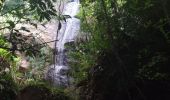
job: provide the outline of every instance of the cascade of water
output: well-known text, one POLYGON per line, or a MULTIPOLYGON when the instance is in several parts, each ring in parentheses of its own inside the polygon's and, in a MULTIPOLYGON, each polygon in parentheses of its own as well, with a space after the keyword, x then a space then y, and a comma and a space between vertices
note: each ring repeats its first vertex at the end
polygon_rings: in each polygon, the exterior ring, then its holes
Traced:
POLYGON ((64 45, 66 43, 74 41, 74 39, 78 33, 78 32, 80 28, 80 20, 76 18, 75 17, 76 13, 77 14, 79 10, 79 0, 72 0, 71 2, 67 3, 64 9, 63 14, 64 15, 69 15, 71 18, 66 19, 66 22, 63 21, 61 24, 62 24, 62 27, 58 35, 58 39, 59 41, 57 43, 57 55, 55 55, 56 57, 56 63, 53 73, 53 83, 56 85, 64 86, 68 86, 69 84, 69 76, 67 75, 69 68, 67 65, 65 50, 64 45))

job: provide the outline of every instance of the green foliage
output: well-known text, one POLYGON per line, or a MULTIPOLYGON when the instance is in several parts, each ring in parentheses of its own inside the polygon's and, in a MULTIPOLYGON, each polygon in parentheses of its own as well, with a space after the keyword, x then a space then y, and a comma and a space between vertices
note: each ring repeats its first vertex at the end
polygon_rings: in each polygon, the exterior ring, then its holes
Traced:
POLYGON ((74 82, 75 84, 78 83, 83 80, 87 78, 88 75, 87 70, 89 70, 89 69, 94 63, 95 58, 93 57, 94 53, 92 52, 87 52, 90 50, 87 46, 89 45, 85 44, 78 43, 76 44, 66 44, 66 49, 68 50, 67 53, 69 61, 68 64, 69 62, 69 66, 71 66, 71 68, 69 74, 70 75, 74 78, 74 82))
MULTIPOLYGON (((122 59, 128 59, 122 56, 126 56, 133 60, 137 59, 133 66, 137 68, 137 66, 142 67, 149 68, 145 66, 152 66, 151 70, 153 71, 157 65, 157 64, 164 63, 168 62, 168 58, 165 54, 169 55, 169 52, 167 52, 169 41, 169 29, 167 28, 169 25, 169 16, 168 9, 170 9, 167 5, 168 1, 163 2, 160 0, 152 1, 154 0, 147 0, 143 1, 137 0, 128 0, 130 1, 122 0, 113 1, 109 0, 105 1, 100 1, 96 0, 92 2, 86 1, 82 1, 84 7, 82 7, 85 11, 81 11, 80 16, 82 19, 82 26, 87 28, 82 28, 84 32, 89 32, 92 38, 88 44, 94 44, 89 48, 95 51, 102 52, 103 50, 119 53, 119 55, 125 65, 130 66, 122 59), (92 6, 94 9, 85 10, 92 6), (146 58, 151 59, 146 62, 146 58), (145 58, 144 62, 142 59, 144 56, 145 58), (116 48, 116 51, 112 50, 116 48), (161 3, 161 7, 159 6, 161 3), (162 14, 160 13, 165 12, 162 14), (130 49, 135 48, 136 49, 130 49)), ((89 53, 83 52, 87 54, 89 53)), ((157 74, 157 72, 153 73, 157 74)))
MULTIPOLYGON (((169 80, 170 78, 169 58, 170 52, 169 42, 170 28, 169 30, 170 22, 169 18, 170 16, 170 8, 168 5, 170 2, 167 0, 92 0, 94 1, 86 0, 81 0, 82 4, 81 11, 78 17, 81 19, 82 25, 82 31, 86 32, 90 40, 85 43, 81 41, 78 42, 82 45, 78 45, 77 50, 72 56, 75 57, 80 64, 72 65, 75 66, 80 67, 81 71, 87 74, 86 82, 82 83, 80 82, 79 86, 84 86, 83 93, 87 93, 84 100, 95 100, 105 100, 111 98, 114 96, 126 94, 131 93, 129 89, 134 86, 137 80, 169 80), (90 66, 89 70, 82 68, 86 68, 90 66), (83 44, 83 48, 81 47, 83 44)), ((82 79, 80 75, 76 78, 82 79)), ((128 97, 124 100, 129 100, 128 97)), ((138 90, 135 86, 134 88, 138 90)))
POLYGON ((48 47, 44 47, 40 48, 40 53, 36 56, 28 57, 28 61, 30 62, 30 67, 29 72, 28 70, 26 74, 25 72, 25 78, 26 76, 29 81, 29 79, 33 79, 34 81, 43 79, 44 77, 44 72, 47 66, 52 63, 52 57, 51 59, 52 52, 50 48, 48 47))
POLYGON ((10 73, 14 81, 21 86, 23 86, 27 85, 30 81, 31 80, 37 81, 41 79, 42 79, 45 67, 50 63, 51 59, 49 55, 51 55, 51 52, 49 47, 44 43, 42 43, 41 39, 38 39, 31 35, 29 36, 23 35, 20 31, 30 32, 31 31, 24 27, 19 28, 21 29, 15 28, 18 23, 23 24, 21 23, 26 23, 31 25, 37 28, 37 23, 34 23, 39 21, 50 20, 52 17, 57 16, 56 11, 57 10, 54 10, 53 2, 48 0, 6 0, 1 2, 0 17, 1 21, 0 22, 0 30, 2 34, 1 33, 0 40, 0 66, 1 72, 0 74, 6 73, 10 73), (20 58, 16 57, 16 52, 21 52, 18 54, 24 53, 27 58, 28 59, 25 60, 30 61, 30 66, 33 66, 25 72, 20 71, 19 61, 21 60, 20 58), (42 8, 42 4, 46 6, 46 8, 42 8), (39 40, 41 41, 36 41, 39 40))
POLYGON ((18 88, 16 84, 10 74, 1 74, 0 79, 0 96, 1 100, 14 100, 18 91, 18 88))
MULTIPOLYGON (((25 44, 25 38, 27 37, 22 37, 24 36, 20 33, 18 32, 22 31, 29 32, 31 31, 27 29, 24 27, 19 28, 21 29, 17 29, 16 26, 19 22, 20 24, 24 23, 24 24, 26 23, 31 25, 37 28, 37 23, 34 22, 40 21, 41 22, 47 20, 49 21, 50 20, 54 17, 56 17, 58 16, 53 4, 54 3, 50 0, 7 0, 2 2, 2 9, 0 9, 0 16, 1 14, 0 20, 1 18, 0 25, 1 25, 0 29, 4 35, 4 33, 9 33, 9 35, 6 39, 9 43, 11 46, 11 51, 13 52, 18 49, 17 45, 21 45, 25 44)), ((30 47, 25 48, 23 45, 24 48, 21 48, 21 51, 26 49, 30 49, 30 47)))
POLYGON ((36 12, 39 16, 39 20, 41 21, 45 19, 47 19, 49 21, 53 16, 57 16, 56 11, 54 7, 53 2, 50 0, 28 0, 28 1, 30 4, 30 10, 32 11, 36 11, 36 12))
POLYGON ((11 54, 11 51, 10 53, 8 46, 9 48, 9 43, 3 38, 5 37, 0 36, 0 46, 3 46, 3 48, 0 48, 0 74, 4 72, 6 70, 4 69, 9 69, 11 64, 14 64, 15 63, 15 59, 16 57, 15 56, 11 54))
POLYGON ((2 16, 3 15, 10 12, 13 13, 10 11, 14 10, 18 10, 22 8, 20 7, 24 7, 24 3, 23 0, 6 0, 3 5, 3 7, 1 11, 2 16))
POLYGON ((69 100, 69 97, 62 91, 58 89, 54 89, 53 87, 53 89, 46 84, 36 84, 32 85, 29 85, 20 90, 20 92, 17 97, 17 100, 25 100, 29 99, 42 100, 48 100, 46 99, 51 100, 69 100))
POLYGON ((56 11, 54 8, 53 2, 49 0, 8 0, 4 2, 3 1, 3 6, 1 12, 2 15, 11 14, 13 15, 11 16, 15 16, 19 18, 24 18, 26 19, 31 17, 32 16, 37 15, 34 17, 36 17, 41 21, 45 20, 43 19, 50 20, 53 16, 57 16, 56 11), (31 15, 32 14, 34 15, 31 15), (28 18, 25 18, 26 17, 28 18))
MULTIPOLYGON (((51 62, 51 58, 52 52, 50 47, 43 41, 39 38, 34 38, 36 37, 31 34, 32 35, 25 35, 20 32, 22 31, 26 31, 24 32, 30 33, 30 29, 29 31, 26 27, 22 27, 19 29, 17 28, 17 24, 29 24, 37 28, 37 24, 42 22, 45 21, 49 21, 54 18, 65 20, 66 18, 70 18, 70 16, 64 15, 63 18, 58 18, 57 12, 53 4, 54 4, 55 0, 1 0, 0 3, 0 30, 2 34, 0 36, 0 91, 0 98, 3 100, 14 100, 17 93, 17 90, 29 85, 34 85, 41 86, 42 84, 46 84, 43 79, 44 77, 44 73, 45 69, 51 62), (24 55, 26 61, 29 61, 30 65, 29 64, 29 69, 20 69, 19 62, 23 59, 16 56, 18 55, 22 56, 24 55), (9 77, 6 75, 9 74, 9 77), (19 89, 18 87, 17 85, 19 85, 19 89)), ((52 96, 50 100, 58 99, 63 100, 68 100, 68 98, 64 93, 59 90, 57 90, 51 89, 51 86, 48 87, 52 90, 50 90, 49 95, 52 96)))

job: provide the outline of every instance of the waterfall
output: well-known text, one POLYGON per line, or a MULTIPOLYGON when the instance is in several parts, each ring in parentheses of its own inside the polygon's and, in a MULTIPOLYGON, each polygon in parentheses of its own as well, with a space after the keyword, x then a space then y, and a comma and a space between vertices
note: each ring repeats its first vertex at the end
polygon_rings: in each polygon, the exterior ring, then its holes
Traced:
POLYGON ((63 15, 69 15, 71 18, 66 19, 66 21, 62 21, 61 24, 62 27, 61 28, 58 34, 57 41, 58 39, 56 47, 57 49, 55 57, 56 58, 55 61, 56 62, 53 69, 54 70, 49 73, 52 73, 53 83, 54 85, 63 86, 68 86, 70 81, 70 77, 67 75, 69 70, 69 66, 67 64, 66 54, 64 44, 70 42, 74 41, 74 40, 78 33, 80 28, 80 20, 76 18, 75 17, 79 10, 79 0, 73 0, 69 2, 65 5, 65 7, 63 13, 63 15))

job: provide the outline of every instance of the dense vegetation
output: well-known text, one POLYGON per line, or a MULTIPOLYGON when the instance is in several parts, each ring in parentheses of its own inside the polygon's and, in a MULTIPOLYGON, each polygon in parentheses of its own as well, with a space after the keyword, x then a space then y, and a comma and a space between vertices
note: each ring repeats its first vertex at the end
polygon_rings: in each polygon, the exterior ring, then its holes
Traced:
POLYGON ((71 55, 78 61, 70 63, 75 69, 72 73, 77 81, 80 93, 81 100, 148 100, 168 100, 170 92, 169 86, 170 72, 169 64, 170 60, 170 51, 169 53, 170 45, 170 25, 169 21, 170 13, 169 0, 81 0, 81 13, 77 16, 81 19, 82 23, 81 27, 84 32, 82 34, 83 38, 78 39, 77 48, 71 55))
POLYGON ((26 99, 47 100, 48 97, 51 100, 57 99, 64 100, 68 99, 61 90, 56 89, 44 80, 44 72, 46 68, 52 61, 51 54, 52 56, 52 50, 45 41, 38 36, 39 32, 37 35, 33 34, 29 28, 30 27, 37 29, 38 25, 44 25, 42 24, 49 21, 52 19, 62 19, 54 7, 55 0, 51 1, 52 0, 0 0, 0 100, 28 100, 26 99), (30 26, 28 27, 24 26, 25 24, 30 26), (21 64, 24 59, 23 66, 21 64), (26 67, 24 66, 29 65, 26 67))
POLYGON ((31 32, 24 27, 17 29, 16 26, 19 23, 27 23, 37 28, 37 23, 46 22, 52 19, 60 20, 65 17, 58 15, 56 10, 54 9, 53 2, 60 2, 56 0, 0 0, 0 7, 1 10, 0 15, 0 39, 0 99, 5 100, 13 100, 17 94, 24 97, 25 90, 38 96, 42 99, 42 98, 39 94, 43 94, 43 100, 46 100, 48 95, 48 100, 68 100, 67 94, 74 100, 170 100, 170 70, 169 66, 170 58, 170 0, 81 0, 81 5, 79 14, 77 16, 81 21, 81 30, 80 35, 77 39, 75 45, 70 46, 69 54, 71 70, 69 74, 74 78, 74 86, 61 90, 57 90, 54 93, 52 87, 43 80, 43 73, 44 69, 52 60, 50 59, 51 51, 47 45, 47 44, 39 42, 34 36, 29 36, 30 38, 20 33, 21 29, 22 31, 31 32), (20 72, 18 62, 21 58, 15 53, 19 51, 26 54, 26 55, 31 63, 31 68, 26 72, 20 72))

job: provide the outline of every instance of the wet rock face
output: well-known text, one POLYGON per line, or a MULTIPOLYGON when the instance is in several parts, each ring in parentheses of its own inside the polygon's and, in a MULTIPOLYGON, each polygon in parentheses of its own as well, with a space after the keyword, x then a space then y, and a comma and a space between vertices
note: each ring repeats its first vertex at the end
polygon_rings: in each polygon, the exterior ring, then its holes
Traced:
POLYGON ((51 67, 55 65, 51 65, 49 68, 48 70, 47 68, 47 72, 45 74, 45 78, 48 82, 49 80, 49 83, 52 83, 53 81, 54 75, 55 71, 54 73, 55 69, 54 67, 51 67))
POLYGON ((59 74, 62 75, 67 75, 69 70, 69 68, 64 68, 64 66, 61 70, 60 68, 59 74))
POLYGON ((72 2, 68 2, 65 6, 63 12, 64 15, 68 15, 72 18, 65 19, 67 20, 65 22, 61 22, 62 27, 61 28, 59 32, 58 31, 57 40, 58 40, 55 46, 56 46, 56 52, 54 56, 55 56, 54 63, 53 67, 50 67, 47 71, 46 79, 49 80, 50 80, 51 83, 58 86, 62 86, 66 87, 70 85, 69 80, 71 79, 68 74, 69 70, 67 54, 66 52, 70 51, 69 50, 65 48, 65 44, 69 44, 71 45, 75 39, 79 31, 80 27, 80 20, 76 18, 75 17, 79 10, 79 0, 72 0, 72 2))
POLYGON ((47 80, 55 86, 58 86, 65 87, 69 86, 70 82, 69 84, 70 77, 69 77, 68 73, 70 69, 66 66, 56 66, 52 65, 52 67, 51 65, 47 72, 45 77, 46 79, 47 80), (58 67, 56 71, 56 68, 53 67, 58 67))

